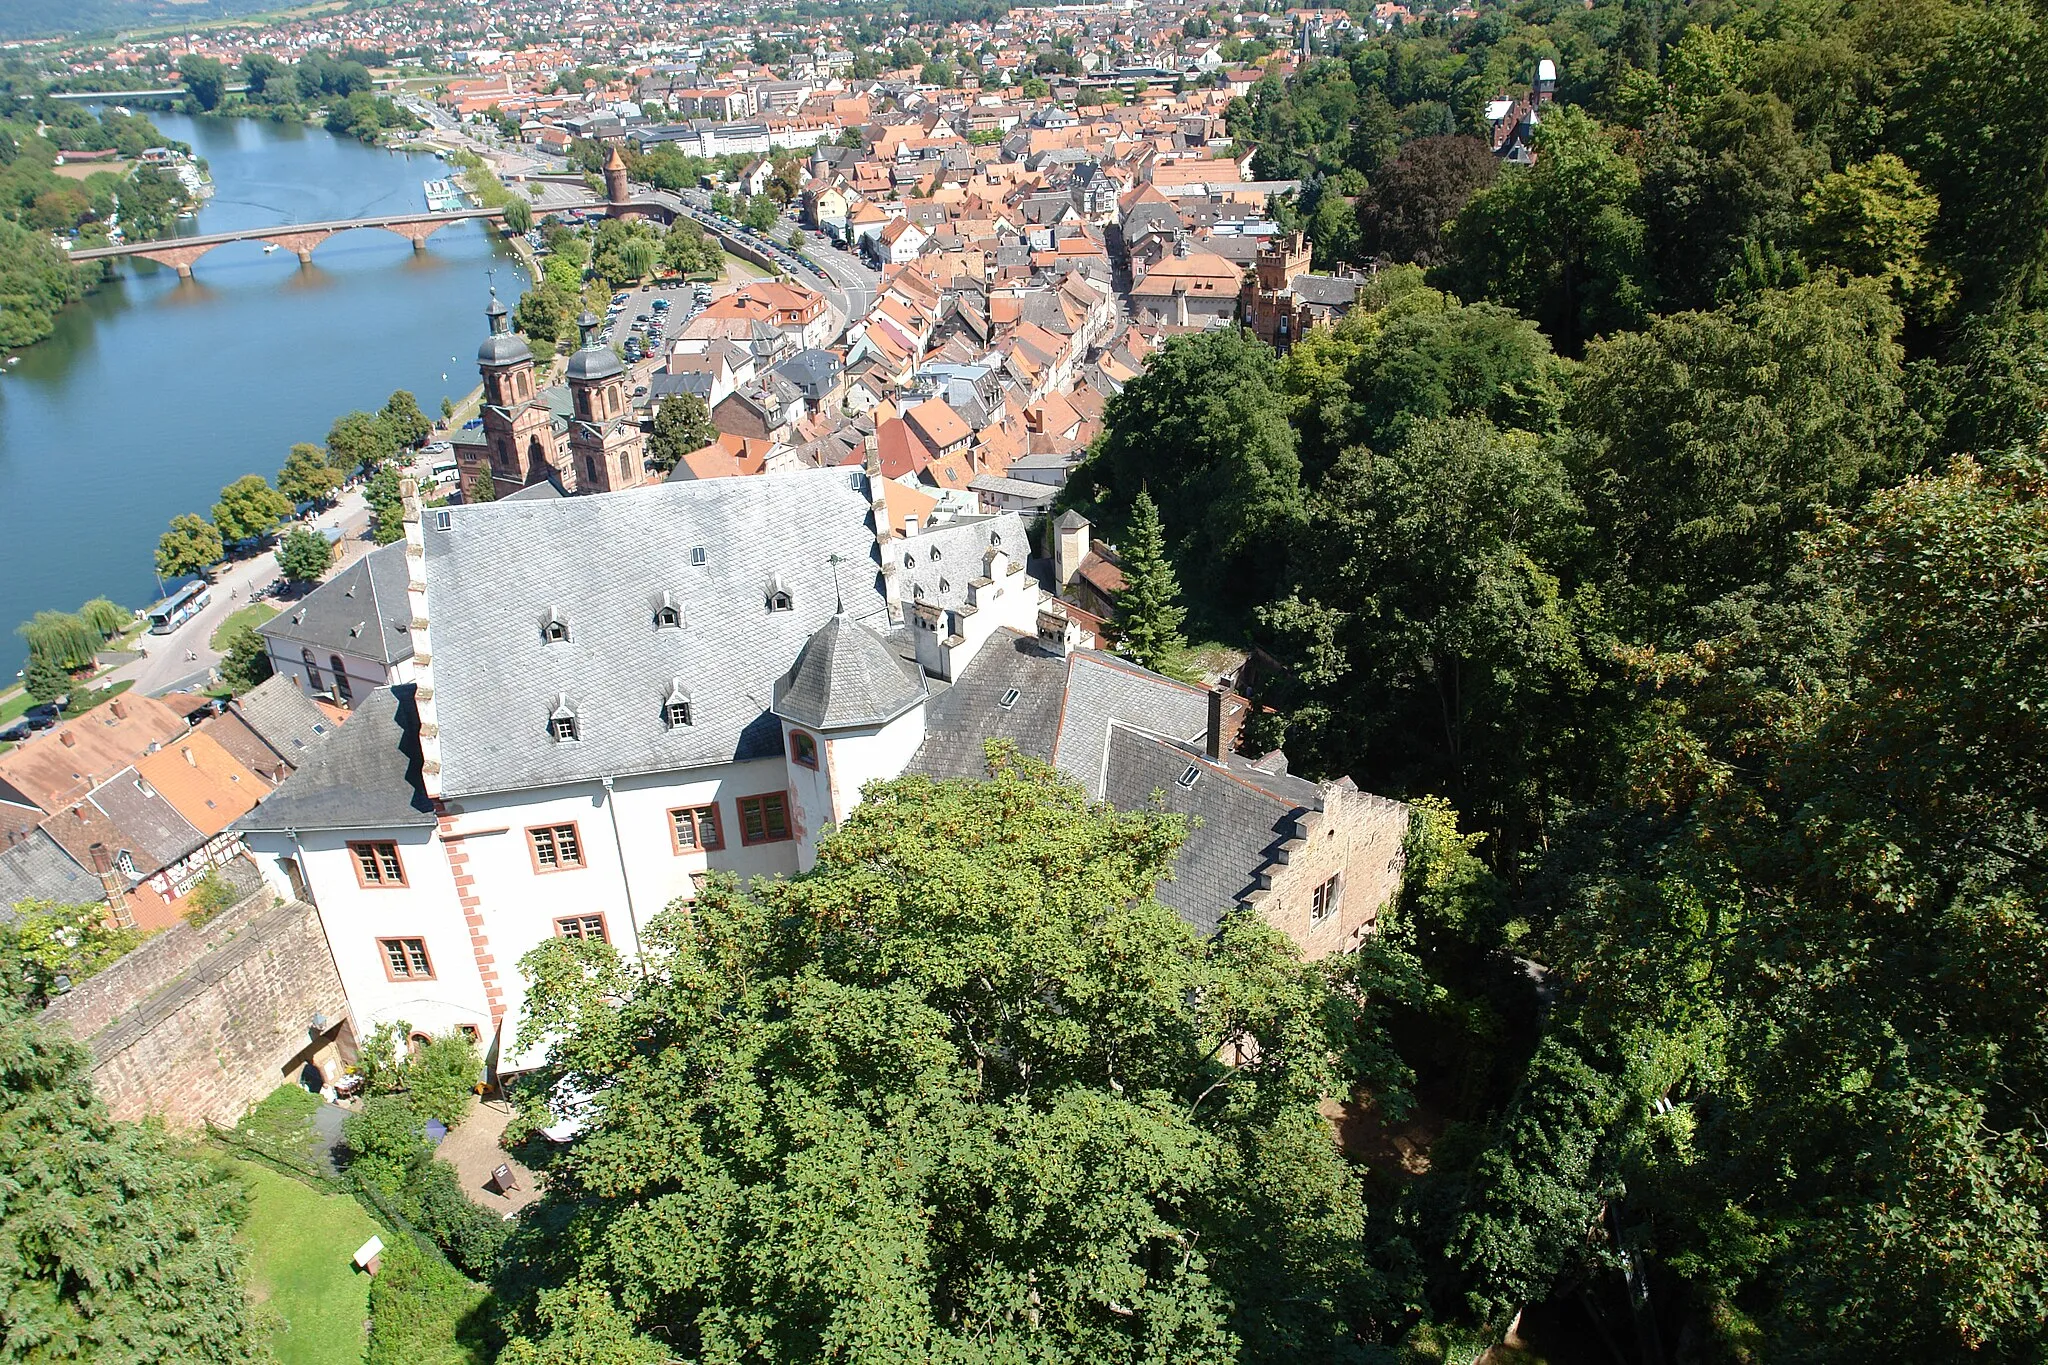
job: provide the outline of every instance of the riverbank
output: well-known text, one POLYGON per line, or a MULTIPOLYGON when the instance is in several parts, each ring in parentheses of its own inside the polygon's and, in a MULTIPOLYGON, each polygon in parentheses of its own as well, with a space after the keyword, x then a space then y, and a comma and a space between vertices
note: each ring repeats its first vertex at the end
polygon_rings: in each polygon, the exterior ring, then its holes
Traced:
MULTIPOLYGON (((65 608, 99 594, 132 607, 159 597, 152 552, 171 515, 188 512, 210 519, 220 488, 251 472, 274 479, 294 442, 324 443, 333 419, 352 410, 377 411, 395 389, 411 390, 429 415, 473 391, 492 270, 508 299, 519 291, 505 276, 519 250, 481 224, 458 224, 438 231, 421 252, 397 234, 374 229, 344 233, 323 242, 304 266, 288 251, 267 254, 254 242, 224 245, 196 262, 191 280, 149 263, 127 263, 94 293, 56 309, 55 332, 0 372, 0 505, 22 510, 9 523, 8 572, 0 577, 0 679, 11 678, 24 652, 11 627, 43 608, 65 608)), ((219 232, 419 211, 425 181, 447 173, 439 161, 381 151, 310 125, 289 127, 251 118, 197 118, 162 115, 163 134, 190 144, 210 165, 218 191, 184 232, 219 232)))

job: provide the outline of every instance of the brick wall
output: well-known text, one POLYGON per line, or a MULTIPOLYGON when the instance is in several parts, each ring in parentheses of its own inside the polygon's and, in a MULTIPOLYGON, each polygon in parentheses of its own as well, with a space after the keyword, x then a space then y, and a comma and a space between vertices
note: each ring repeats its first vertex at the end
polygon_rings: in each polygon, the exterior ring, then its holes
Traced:
POLYGON ((315 910, 301 901, 278 905, 266 889, 224 912, 202 928, 176 924, 56 1002, 42 1016, 88 1042, 92 1052, 94 1089, 117 1118, 134 1119, 157 1113, 173 1128, 193 1128, 205 1119, 232 1125, 251 1104, 294 1076, 309 1058, 332 1073, 348 1016, 347 1001, 315 910), (308 1027, 315 1012, 327 1016, 327 1029, 317 1039, 308 1027))

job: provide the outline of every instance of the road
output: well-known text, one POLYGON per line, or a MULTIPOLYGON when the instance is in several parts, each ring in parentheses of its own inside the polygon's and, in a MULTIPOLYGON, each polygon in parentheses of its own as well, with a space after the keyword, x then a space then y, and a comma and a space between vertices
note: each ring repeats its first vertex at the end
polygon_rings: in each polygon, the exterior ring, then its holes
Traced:
POLYGON ((792 278, 822 291, 845 325, 862 318, 874 303, 879 287, 879 275, 852 254, 835 250, 814 230, 806 229, 792 213, 781 214, 771 235, 754 233, 729 219, 721 219, 710 207, 710 193, 702 190, 686 190, 676 194, 647 190, 643 195, 666 202, 699 221, 744 239, 780 263, 792 278), (803 255, 825 275, 822 281, 783 245, 790 232, 803 229, 810 244, 803 255))
MULTIPOLYGON (((212 684, 209 675, 222 656, 209 645, 210 638, 227 616, 255 600, 255 593, 281 577, 274 549, 227 565, 211 590, 209 606, 167 635, 142 634, 137 645, 144 657, 119 667, 95 685, 133 679, 136 690, 150 696, 170 691, 201 690, 212 684)), ((344 492, 332 507, 303 523, 318 529, 341 527, 343 534, 333 572, 374 548, 367 539, 369 515, 361 484, 344 492)))

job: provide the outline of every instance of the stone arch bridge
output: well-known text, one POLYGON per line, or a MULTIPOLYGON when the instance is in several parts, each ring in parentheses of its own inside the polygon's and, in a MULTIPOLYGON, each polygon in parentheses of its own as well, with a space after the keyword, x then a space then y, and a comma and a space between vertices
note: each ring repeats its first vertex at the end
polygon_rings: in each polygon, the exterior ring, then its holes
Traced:
POLYGON ((287 224, 161 240, 73 250, 69 259, 78 262, 135 256, 174 267, 181 278, 191 277, 193 263, 216 247, 235 242, 258 241, 293 250, 303 264, 309 262, 316 246, 339 233, 364 228, 384 229, 411 240, 415 250, 423 250, 428 236, 451 224, 480 219, 502 220, 505 210, 476 208, 443 212, 423 212, 314 223, 287 224))

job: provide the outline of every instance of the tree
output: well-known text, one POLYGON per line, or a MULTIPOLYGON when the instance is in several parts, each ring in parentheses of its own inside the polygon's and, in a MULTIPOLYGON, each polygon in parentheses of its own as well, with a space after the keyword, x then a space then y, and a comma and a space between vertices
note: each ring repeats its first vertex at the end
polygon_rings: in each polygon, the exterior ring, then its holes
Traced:
POLYGON ((371 517, 372 539, 380 545, 393 543, 403 538, 403 501, 399 477, 395 471, 385 468, 377 471, 365 485, 365 495, 371 517))
POLYGON ((1479 416, 1419 422, 1387 455, 1356 447, 1341 456, 1312 499, 1295 558, 1296 589, 1261 615, 1295 686, 1289 735, 1321 771, 1355 772, 1375 790, 1440 791, 1514 846, 1532 818, 1529 788, 1556 764, 1554 717, 1583 684, 1580 633, 1571 605, 1570 581, 1580 509, 1556 450, 1528 433, 1500 432, 1479 416))
POLYGON ((328 462, 346 477, 361 470, 373 469, 395 453, 397 445, 394 435, 375 414, 358 410, 342 415, 331 426, 326 445, 328 462))
POLYGON ((187 513, 173 517, 169 529, 160 539, 154 560, 157 573, 168 580, 201 573, 224 556, 222 535, 214 526, 198 515, 187 513))
POLYGON ((301 442, 290 447, 284 467, 279 472, 276 483, 277 491, 296 507, 324 503, 332 497, 341 485, 341 475, 328 461, 327 453, 317 445, 301 442))
POLYGON ((218 672, 223 683, 231 692, 238 695, 251 689, 273 674, 274 668, 264 640, 254 625, 244 624, 230 632, 225 641, 226 647, 218 667, 218 672))
POLYGON ((1158 511, 1148 492, 1141 488, 1134 502, 1130 522, 1121 547, 1121 566, 1126 586, 1116 599, 1117 652, 1156 672, 1176 658, 1186 643, 1180 629, 1186 613, 1177 603, 1178 588, 1166 556, 1158 511))
POLYGON ((767 232, 775 226, 778 214, 775 202, 766 195, 756 195, 748 201, 742 219, 745 225, 759 232, 767 232))
POLYGON ((104 903, 61 903, 34 897, 12 905, 12 919, 0 925, 0 1010, 12 1006, 39 1012, 54 998, 92 976, 140 944, 143 937, 139 931, 112 926, 104 903))
POLYGON ((1149 360, 1147 372, 1110 400, 1105 413, 1106 433, 1069 483, 1075 495, 1091 499, 1111 525, 1126 522, 1140 488, 1148 489, 1172 535, 1169 553, 1194 599, 1238 612, 1275 594, 1283 573, 1286 540, 1302 514, 1301 466, 1287 400, 1278 387, 1278 364, 1270 348, 1238 329, 1221 329, 1172 339, 1149 360))
POLYGON ((0 1296, 7 1304, 6 1356, 15 1360, 121 1360, 254 1361, 263 1355, 251 1334, 249 1301, 240 1280, 243 1255, 233 1239, 244 1195, 233 1177, 215 1164, 186 1157, 158 1127, 113 1122, 90 1091, 90 1053, 7 1004, 0 1004, 0 1126, 10 1137, 0 1148, 0 1187, 8 1190, 6 1219, 0 1221, 0 1296))
POLYGON ((292 529, 281 541, 276 552, 279 567, 286 579, 302 589, 316 582, 332 563, 334 546, 324 534, 306 527, 292 529))
POLYGON ((534 1094, 588 1094, 585 1135, 552 1167, 544 1198, 520 1218, 503 1284, 513 1305, 511 1360, 547 1359, 577 1324, 543 1312, 536 1293, 574 1284, 616 1300, 637 1330, 690 1336, 706 1358, 887 1358, 1204 1361, 1354 1357, 1353 1336, 1400 1306, 1358 1254, 1365 1213, 1360 1189, 1317 1111, 1339 1051, 1393 1095, 1405 1077, 1373 1044, 1379 1015, 1410 981, 1407 959, 1377 944, 1333 969, 1301 963, 1278 933, 1240 912, 1206 940, 1151 898, 1182 837, 1177 816, 1111 811, 1047 768, 995 747, 988 782, 899 779, 874 786, 846 823, 822 841, 814 874, 742 888, 725 874, 651 922, 637 966, 595 939, 545 943, 522 962, 532 982, 522 1044, 554 1039, 534 1094))
POLYGON ((71 672, 56 661, 43 656, 31 656, 23 671, 24 689, 32 699, 39 703, 47 704, 67 695, 72 686, 71 672))
POLYGON ((432 424, 420 407, 413 393, 406 390, 398 390, 391 394, 379 415, 378 420, 389 438, 399 450, 415 448, 424 443, 432 431, 432 424))
POLYGON ((533 342, 551 350, 558 341, 575 335, 571 324, 576 312, 576 296, 562 289, 554 280, 545 280, 539 285, 523 292, 514 310, 512 321, 514 328, 533 342))
POLYGON ((1671 303, 1698 307, 1712 302, 1715 284, 1733 267, 1745 241, 1793 243, 1801 231, 1800 197, 1825 166, 1825 154, 1809 147, 1794 128, 1791 109, 1775 95, 1728 90, 1706 101, 1691 121, 1664 120, 1657 127, 1674 129, 1654 139, 1646 161, 1641 194, 1647 226, 1647 245, 1662 296, 1671 303))
POLYGON ((1581 483, 1593 491, 1588 508, 1619 574, 1626 579, 1650 628, 1676 623, 1685 610, 1739 586, 1768 580, 1794 562, 1796 533, 1811 527, 1823 508, 1844 506, 1863 488, 1913 467, 1926 436, 1908 406, 1898 336, 1901 318, 1884 282, 1812 283, 1706 313, 1683 313, 1657 320, 1648 332, 1618 335, 1591 348, 1568 411, 1581 483))
POLYGON ((1563 355, 1576 356, 1591 337, 1639 324, 1648 306, 1644 229, 1632 208, 1640 179, 1636 167, 1616 150, 1605 133, 1580 109, 1566 105, 1547 115, 1536 136, 1537 163, 1531 168, 1510 168, 1461 210, 1450 233, 1451 261, 1443 269, 1446 280, 1467 300, 1492 299, 1538 320, 1563 355))
POLYGON ((647 445, 650 466, 661 471, 672 470, 682 457, 716 441, 718 433, 703 399, 694 394, 678 393, 664 397, 656 411, 647 445))
POLYGON ((696 224, 686 219, 680 219, 672 226, 662 240, 662 262, 674 273, 687 275, 718 269, 721 257, 721 247, 696 224))
POLYGON ((203 111, 211 111, 218 107, 226 91, 226 72, 220 60, 189 53, 180 59, 178 71, 181 80, 194 103, 203 111))
POLYGON ((92 664, 96 653, 105 642, 106 634, 82 614, 44 610, 17 628, 17 633, 26 643, 31 658, 45 659, 65 670, 84 669, 92 664))
POLYGON ((498 495, 490 469, 487 464, 480 468, 465 500, 473 504, 481 504, 495 501, 498 495))
POLYGON ((651 225, 639 219, 607 219, 598 229, 591 242, 590 269, 611 288, 618 289, 637 284, 651 274, 661 255, 661 245, 651 225))
POLYGON ((441 420, 445 423, 451 420, 454 414, 455 406, 451 398, 444 395, 441 400, 440 405, 441 420))
POLYGON ((1885 279, 1895 284, 1902 301, 1922 316, 1938 317, 1953 297, 1953 280, 1926 259, 1929 236, 1939 217, 1939 205, 1901 159, 1888 152, 1819 179, 1804 197, 1806 251, 1819 263, 1837 266, 1852 274, 1885 279))
POLYGON ((2048 295, 2048 194, 2032 129, 2039 117, 2034 73, 2048 63, 2048 28, 2028 6, 1975 7, 1954 23, 1953 33, 1901 92, 1901 155, 1940 205, 1939 228, 1932 236, 1938 261, 1955 274, 1963 303, 1972 311, 1989 310, 1998 304, 2041 307, 2048 295))
POLYGON ((1020 85, 1020 93, 1026 99, 1043 99, 1049 96, 1050 88, 1047 82, 1034 74, 1025 78, 1020 85))
POLYGON ((2048 1157, 2037 1142, 2038 1097, 2048 1085, 2048 985, 2034 968, 2048 947, 2040 906, 2048 854, 2037 818, 2048 754, 2037 707, 2048 694, 2033 582, 2048 543, 2040 516, 2048 475, 2039 451, 2012 451, 1905 481, 1814 533, 1795 576, 1711 620, 1712 635, 1691 648, 1641 661, 1661 697, 1629 759, 1627 821, 1613 827, 1611 863, 1588 861, 1558 953, 1567 975, 1592 971, 1613 1003, 1600 1020, 1658 1017, 1710 1036, 1710 1051, 1674 1088, 1687 1137, 1655 1181, 1628 1181, 1658 1255, 1725 1293, 1749 1296, 1760 1360, 1988 1359, 2038 1354, 2048 1313, 2048 1157))
POLYGON ((136 614, 104 597, 97 597, 86 602, 80 609, 79 615, 100 638, 102 643, 121 634, 135 622, 136 614))
POLYGON ((522 235, 532 230, 534 219, 531 204, 527 200, 514 198, 505 205, 504 215, 504 225, 511 232, 522 235))
POLYGON ((254 540, 266 534, 292 513, 292 504, 260 475, 250 473, 222 489, 220 500, 214 505, 214 523, 224 541, 230 544, 254 540))

